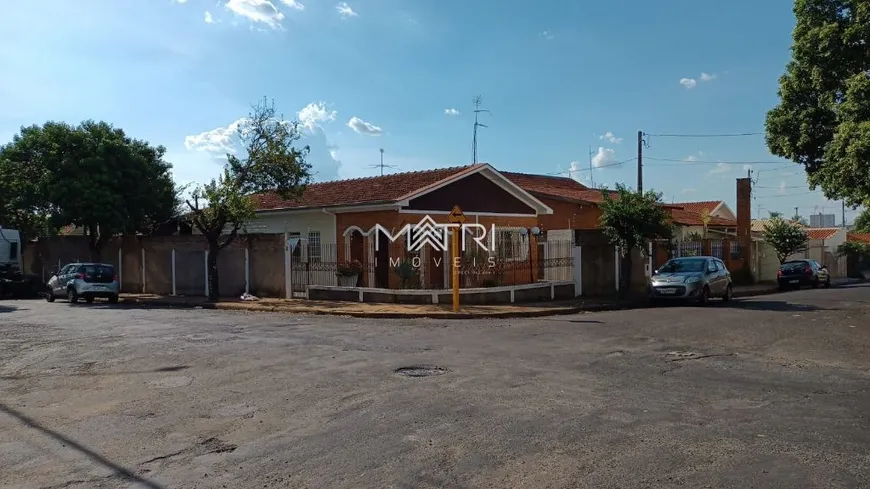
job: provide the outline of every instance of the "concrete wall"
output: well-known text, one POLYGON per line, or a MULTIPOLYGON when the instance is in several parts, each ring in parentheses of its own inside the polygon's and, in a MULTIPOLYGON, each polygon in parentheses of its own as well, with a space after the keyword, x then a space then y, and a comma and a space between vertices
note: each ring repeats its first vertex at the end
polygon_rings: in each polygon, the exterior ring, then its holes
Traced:
MULTIPOLYGON (((122 293, 139 293, 172 294, 172 256, 175 249, 175 292, 179 295, 203 296, 206 292, 206 243, 201 236, 168 236, 164 237, 134 237, 113 239, 102 251, 101 261, 114 265, 121 279, 122 293)), ((249 288, 252 293, 266 297, 284 297, 284 260, 283 235, 251 235, 238 238, 218 255, 218 266, 221 296, 237 296, 244 292, 246 282, 245 249, 248 250, 249 288)), ((81 260, 89 260, 86 236, 65 236, 41 239, 24 249, 24 265, 28 272, 43 276, 47 281, 51 267, 81 260)))

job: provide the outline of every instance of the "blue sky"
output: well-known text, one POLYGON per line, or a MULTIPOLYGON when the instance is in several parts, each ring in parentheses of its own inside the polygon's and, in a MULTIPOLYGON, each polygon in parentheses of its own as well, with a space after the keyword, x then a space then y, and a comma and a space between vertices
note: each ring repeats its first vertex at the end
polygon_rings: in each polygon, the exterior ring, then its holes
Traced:
MULTIPOLYGON (((761 132, 766 110, 776 104, 777 81, 789 56, 792 2, 786 0, 678 1, 548 2, 380 0, 128 0, 47 0, 9 3, 0 19, 0 141, 8 141, 20 126, 52 120, 102 119, 124 128, 130 135, 167 146, 177 180, 201 183, 220 172, 228 126, 248 113, 250 104, 267 95, 286 116, 303 121, 317 180, 376 175, 380 147, 385 149, 385 163, 403 171, 471 163, 472 97, 480 94, 487 110, 479 138, 479 159, 504 170, 551 174, 581 167, 573 175, 587 184, 592 173, 596 184, 636 183, 636 162, 614 165, 635 156, 638 129, 653 134, 715 134, 761 132), (590 145, 601 168, 588 171, 590 145)), ((643 186, 664 192, 667 201, 724 199, 733 207, 736 180, 751 165, 757 179, 753 216, 772 210, 793 213, 840 213, 839 203, 826 201, 819 192, 809 192, 801 169, 769 155, 761 135, 726 138, 649 137, 643 186)))

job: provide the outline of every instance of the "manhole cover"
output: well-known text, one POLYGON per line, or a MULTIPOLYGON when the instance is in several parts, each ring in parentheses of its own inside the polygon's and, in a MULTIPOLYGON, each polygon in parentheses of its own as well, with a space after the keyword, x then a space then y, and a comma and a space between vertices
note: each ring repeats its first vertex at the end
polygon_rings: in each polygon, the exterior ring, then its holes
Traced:
POLYGON ((395 370, 398 374, 410 377, 422 377, 442 375, 448 372, 448 369, 436 366, 412 366, 408 367, 402 367, 395 370))

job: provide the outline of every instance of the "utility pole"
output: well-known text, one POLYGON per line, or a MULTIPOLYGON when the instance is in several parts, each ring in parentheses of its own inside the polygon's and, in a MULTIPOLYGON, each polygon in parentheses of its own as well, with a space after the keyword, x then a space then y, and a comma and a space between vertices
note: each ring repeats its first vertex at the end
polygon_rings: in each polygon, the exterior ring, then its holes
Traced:
POLYGON ((475 107, 474 111, 475 117, 473 129, 473 164, 477 164, 477 137, 478 127, 487 128, 487 126, 478 122, 478 117, 480 113, 484 112, 491 113, 490 111, 485 109, 481 109, 482 101, 482 97, 479 95, 474 97, 473 102, 475 107))
POLYGON ((383 176, 384 172, 384 149, 380 147, 379 153, 380 151, 380 175, 383 176))
POLYGON ((643 131, 638 131, 637 140, 637 189, 638 193, 643 193, 643 148, 645 143, 643 139, 644 135, 643 131))
POLYGON ((842 219, 841 223, 843 228, 846 228, 845 206, 845 202, 843 199, 842 204, 842 219))

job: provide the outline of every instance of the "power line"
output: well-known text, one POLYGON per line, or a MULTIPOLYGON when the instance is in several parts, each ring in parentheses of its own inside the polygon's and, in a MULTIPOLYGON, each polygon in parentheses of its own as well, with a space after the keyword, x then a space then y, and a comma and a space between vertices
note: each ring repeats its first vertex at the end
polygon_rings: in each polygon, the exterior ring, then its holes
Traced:
POLYGON ((740 137, 760 135, 765 134, 762 132, 746 132, 742 133, 735 133, 713 134, 658 134, 644 133, 646 136, 657 137, 691 138, 711 138, 734 137, 740 137))
MULTIPOLYGON (((751 165, 782 164, 782 161, 775 161, 771 160, 767 161, 722 161, 700 160, 693 160, 670 158, 661 158, 644 156, 644 159, 647 160, 678 163, 682 166, 696 164, 742 164, 751 165)), ((672 166, 670 165, 658 165, 661 166, 672 166)))
POLYGON ((560 171, 560 172, 545 173, 544 175, 549 176, 562 176, 566 175, 571 176, 571 174, 577 173, 585 171, 590 171, 599 169, 612 167, 619 166, 632 161, 636 160, 636 156, 628 159, 621 161, 604 164, 596 167, 590 168, 580 168, 573 170, 560 171))

